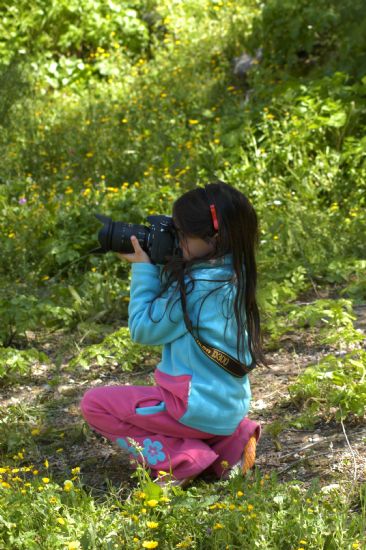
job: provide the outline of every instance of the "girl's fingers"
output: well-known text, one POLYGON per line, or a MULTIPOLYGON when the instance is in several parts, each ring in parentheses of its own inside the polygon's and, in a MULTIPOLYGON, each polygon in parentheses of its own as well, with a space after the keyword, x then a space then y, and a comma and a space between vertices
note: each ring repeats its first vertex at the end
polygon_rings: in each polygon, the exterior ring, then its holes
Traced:
POLYGON ((139 252, 141 249, 138 239, 134 236, 131 236, 131 240, 133 247, 135 251, 135 252, 139 252))
POLYGON ((124 254, 118 253, 119 258, 128 261, 132 263, 138 262, 151 263, 150 257, 146 253, 142 248, 136 236, 131 236, 130 239, 135 253, 124 254))

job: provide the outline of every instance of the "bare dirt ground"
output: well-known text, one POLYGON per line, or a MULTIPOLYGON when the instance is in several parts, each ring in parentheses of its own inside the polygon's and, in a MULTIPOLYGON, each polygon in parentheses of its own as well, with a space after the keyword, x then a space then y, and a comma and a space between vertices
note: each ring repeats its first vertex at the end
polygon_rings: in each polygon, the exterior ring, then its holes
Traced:
MULTIPOLYGON (((252 391, 253 395, 250 416, 262 425, 262 434, 257 451, 257 467, 264 472, 276 472, 281 481, 300 480, 308 484, 316 476, 324 485, 356 480, 360 482, 366 480, 366 424, 361 422, 349 422, 345 425, 331 421, 323 421, 310 430, 297 429, 290 424, 300 413, 289 398, 288 386, 307 365, 320 359, 329 351, 317 348, 305 339, 284 339, 282 349, 267 355, 270 369, 257 368, 251 376, 252 391)), ((41 466, 44 460, 48 459, 53 476, 61 480, 67 478, 71 468, 80 466, 83 483, 92 490, 94 494, 102 496, 111 486, 122 495, 136 483, 133 477, 133 469, 126 454, 105 439, 91 431, 82 420, 79 405, 83 393, 90 387, 101 385, 152 383, 153 364, 142 365, 139 372, 121 373, 115 367, 108 370, 69 372, 66 367, 68 359, 65 355, 64 362, 57 374, 57 383, 54 382, 54 374, 45 368, 35 372, 31 383, 9 387, 0 391, 0 418, 10 405, 33 411, 41 410, 41 427, 40 434, 33 439, 29 454, 33 464, 41 466)), ((358 328, 366 332, 366 305, 355 307, 358 328)), ((14 429, 24 429, 24 420, 14 429)), ((35 424, 30 421, 28 432, 35 424)), ((215 481, 202 476, 208 482, 215 481)))

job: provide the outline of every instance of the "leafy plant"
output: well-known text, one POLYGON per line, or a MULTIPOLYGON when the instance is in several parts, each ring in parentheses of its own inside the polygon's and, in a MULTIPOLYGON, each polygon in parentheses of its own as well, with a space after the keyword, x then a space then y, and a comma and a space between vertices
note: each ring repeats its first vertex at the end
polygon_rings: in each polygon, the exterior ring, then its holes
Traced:
POLYGON ((339 420, 348 418, 352 416, 360 418, 364 417, 366 410, 366 352, 362 350, 356 350, 342 356, 328 355, 316 364, 308 367, 289 388, 291 398, 297 405, 302 406, 305 410, 310 407, 314 420, 322 414, 329 418, 334 417, 339 420))
POLYGON ((142 362, 144 357, 152 355, 157 358, 158 354, 155 347, 153 348, 135 343, 131 341, 128 327, 122 327, 122 328, 106 337, 101 343, 86 347, 75 357, 69 362, 69 368, 72 369, 80 367, 88 370, 93 366, 103 366, 107 364, 118 365, 122 371, 131 371, 135 365, 142 362))
POLYGON ((17 383, 25 379, 30 377, 32 371, 32 367, 41 363, 46 364, 50 363, 49 359, 47 355, 35 349, 19 350, 12 348, 6 347, 4 348, 0 348, 0 384, 12 384, 17 383))

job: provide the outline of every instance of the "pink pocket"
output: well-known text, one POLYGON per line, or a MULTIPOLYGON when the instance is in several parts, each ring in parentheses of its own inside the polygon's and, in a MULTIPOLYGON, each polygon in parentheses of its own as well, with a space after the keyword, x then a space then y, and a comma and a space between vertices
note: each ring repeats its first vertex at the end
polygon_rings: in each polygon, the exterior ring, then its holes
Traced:
POLYGON ((185 413, 187 409, 191 382, 192 377, 189 375, 171 376, 157 369, 155 370, 155 380, 162 392, 167 411, 174 419, 179 420, 185 413))

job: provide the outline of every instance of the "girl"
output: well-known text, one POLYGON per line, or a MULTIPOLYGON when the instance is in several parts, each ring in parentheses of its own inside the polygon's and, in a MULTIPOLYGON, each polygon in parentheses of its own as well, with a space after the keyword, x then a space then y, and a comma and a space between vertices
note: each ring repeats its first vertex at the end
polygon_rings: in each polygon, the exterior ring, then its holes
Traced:
POLYGON ((135 237, 130 237, 135 253, 118 255, 132 264, 129 311, 129 330, 133 341, 150 345, 163 345, 162 358, 154 373, 156 386, 113 386, 91 389, 84 395, 81 405, 83 416, 92 428, 127 451, 139 461, 143 460, 156 477, 161 470, 173 473, 175 483, 182 486, 205 470, 222 477, 232 467, 241 461, 243 472, 254 464, 255 444, 260 434, 260 426, 247 418, 251 394, 247 372, 256 364, 266 364, 261 347, 260 322, 255 293, 257 279, 255 249, 258 242, 258 225, 255 210, 243 194, 224 182, 219 181, 187 191, 173 205, 173 220, 182 254, 171 256, 165 266, 153 265, 135 237), (224 366, 228 356, 239 361, 239 372, 233 373, 224 366), (210 357, 206 352, 210 345, 216 350, 210 357), (203 349, 198 344, 196 338, 203 343, 203 349), (135 441, 141 450, 137 454, 135 441))

